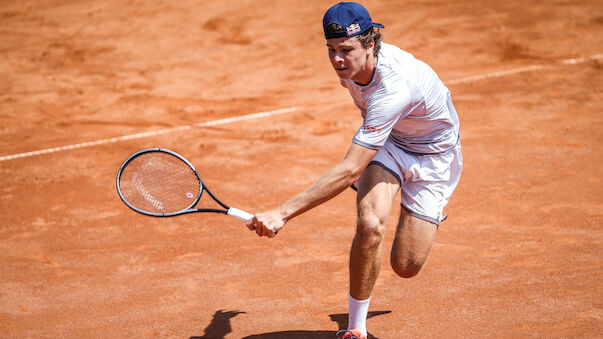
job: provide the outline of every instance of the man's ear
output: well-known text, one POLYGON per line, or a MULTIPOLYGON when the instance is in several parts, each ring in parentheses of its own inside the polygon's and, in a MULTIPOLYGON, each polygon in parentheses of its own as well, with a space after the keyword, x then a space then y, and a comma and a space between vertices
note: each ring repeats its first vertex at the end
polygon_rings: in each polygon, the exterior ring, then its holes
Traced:
POLYGON ((375 45, 375 41, 373 40, 367 45, 366 49, 368 53, 373 54, 373 52, 375 45))

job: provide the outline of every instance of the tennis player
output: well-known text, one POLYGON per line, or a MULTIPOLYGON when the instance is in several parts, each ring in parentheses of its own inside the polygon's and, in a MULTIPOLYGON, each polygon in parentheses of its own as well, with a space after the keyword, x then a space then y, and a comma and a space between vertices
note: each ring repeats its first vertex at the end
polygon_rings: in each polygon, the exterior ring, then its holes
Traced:
POLYGON ((349 266, 350 277, 348 330, 338 332, 338 338, 367 338, 366 321, 371 294, 381 266, 381 248, 387 220, 399 190, 402 207, 391 251, 391 266, 400 277, 411 278, 419 272, 427 258, 440 222, 444 220, 443 210, 459 181, 462 167, 459 121, 448 90, 431 67, 395 46, 384 43, 379 28, 385 28, 381 24, 373 22, 368 12, 362 5, 352 2, 342 2, 330 8, 324 15, 323 26, 330 61, 342 85, 348 89, 363 118, 363 123, 355 134, 345 158, 322 176, 310 187, 272 210, 256 214, 246 225, 260 236, 273 237, 291 219, 329 200, 351 185, 357 189, 357 220, 356 233, 351 246, 349 266))

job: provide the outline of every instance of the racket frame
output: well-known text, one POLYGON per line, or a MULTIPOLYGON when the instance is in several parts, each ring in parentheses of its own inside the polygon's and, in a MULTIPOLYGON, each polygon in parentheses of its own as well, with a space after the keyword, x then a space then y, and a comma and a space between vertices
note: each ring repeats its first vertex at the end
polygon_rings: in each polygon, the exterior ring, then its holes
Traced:
POLYGON ((197 212, 205 212, 227 214, 245 221, 248 213, 228 206, 215 197, 211 192, 204 184, 200 176, 194 166, 190 162, 180 155, 170 150, 161 148, 149 148, 138 151, 127 158, 121 166, 117 174, 116 183, 117 190, 121 200, 130 208, 139 213, 150 216, 159 217, 168 217, 197 212), (178 158, 190 167, 197 178, 199 182, 199 193, 195 200, 188 206, 184 209, 176 212, 166 213, 155 213, 139 209, 127 201, 123 195, 120 186, 120 180, 124 169, 134 159, 143 154, 151 152, 158 152, 167 153, 178 158), (204 190, 221 206, 226 209, 197 208, 197 209, 193 208, 200 200, 204 190), (242 212, 242 217, 240 214, 242 212))

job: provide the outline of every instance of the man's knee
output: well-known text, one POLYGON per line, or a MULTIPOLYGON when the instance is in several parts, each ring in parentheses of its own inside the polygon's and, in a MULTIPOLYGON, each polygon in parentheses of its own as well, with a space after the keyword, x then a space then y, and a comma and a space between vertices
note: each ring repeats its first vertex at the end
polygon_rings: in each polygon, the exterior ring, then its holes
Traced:
POLYGON ((392 268, 396 274, 403 278, 411 278, 417 275, 423 266, 426 260, 426 257, 418 257, 411 255, 401 257, 397 256, 393 251, 392 253, 391 260, 391 264, 392 268))
POLYGON ((400 277, 407 278, 411 278, 417 275, 424 265, 428 257, 434 240, 437 227, 435 224, 410 215, 403 210, 401 214, 395 239, 392 246, 391 257, 391 265, 393 269, 400 277))
POLYGON ((357 222, 356 236, 356 240, 362 248, 372 248, 376 246, 379 246, 383 238, 385 226, 382 220, 373 214, 364 214, 366 215, 359 216, 357 222))

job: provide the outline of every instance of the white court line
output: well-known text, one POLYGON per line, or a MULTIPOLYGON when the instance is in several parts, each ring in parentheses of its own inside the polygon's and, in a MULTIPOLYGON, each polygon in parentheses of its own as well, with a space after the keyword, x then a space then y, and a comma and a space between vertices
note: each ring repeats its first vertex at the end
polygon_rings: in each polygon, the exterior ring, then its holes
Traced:
POLYGON ((533 71, 545 69, 545 65, 532 65, 534 66, 529 66, 508 70, 500 71, 479 75, 466 77, 458 79, 451 80, 446 83, 450 84, 458 84, 474 82, 487 79, 501 77, 520 73, 533 71))
MULTIPOLYGON (((294 112, 299 110, 303 107, 292 107, 271 111, 257 113, 201 123, 194 125, 189 125, 166 129, 128 135, 112 138, 57 147, 22 153, 3 156, 0 157, 0 161, 5 161, 19 158, 30 157, 45 154, 100 145, 122 141, 160 135, 174 132, 188 130, 194 127, 206 127, 232 123, 247 120, 294 112)), ((547 65, 535 65, 477 75, 448 81, 445 83, 453 85, 474 82, 487 79, 540 70, 550 67, 556 64, 549 64, 547 65)), ((572 65, 582 63, 593 60, 603 59, 603 53, 591 56, 561 60, 559 63, 565 65, 572 65)))
POLYGON ((0 157, 0 161, 5 161, 19 158, 30 157, 45 154, 94 146, 118 142, 128 140, 154 136, 180 131, 188 130, 194 127, 204 127, 220 125, 241 121, 266 117, 280 114, 284 114, 296 111, 301 109, 301 107, 292 107, 271 111, 251 114, 201 123, 194 125, 188 125, 172 128, 155 131, 145 132, 133 134, 112 138, 63 146, 22 153, 4 156, 0 157))
MULTIPOLYGON (((474 82, 487 79, 500 77, 527 72, 545 69, 546 68, 551 67, 556 64, 550 64, 546 65, 535 65, 500 71, 473 76, 466 77, 464 78, 451 80, 445 83, 452 84, 458 84, 474 82)), ((603 54, 599 54, 586 57, 567 59, 559 61, 560 64, 569 65, 577 64, 587 62, 587 61, 603 59, 603 54)))
POLYGON ((603 59, 603 54, 596 54, 598 55, 593 55, 588 57, 584 57, 571 59, 562 60, 561 63, 564 64, 574 64, 583 63, 588 61, 595 60, 603 59))

